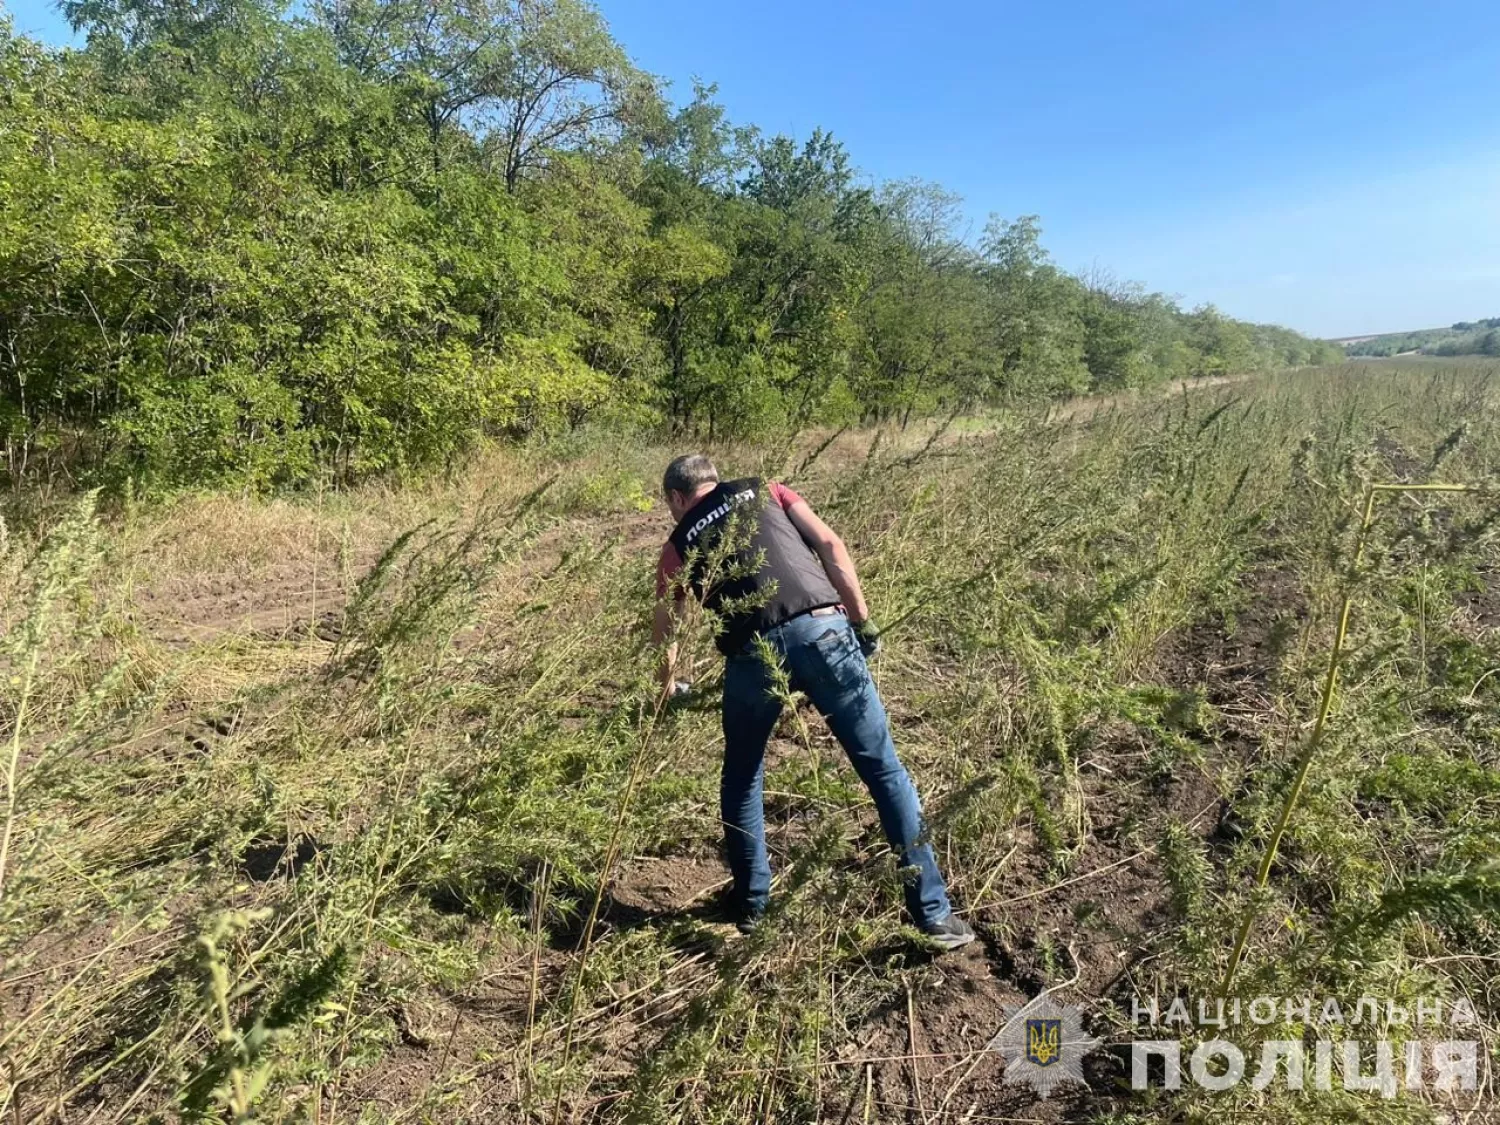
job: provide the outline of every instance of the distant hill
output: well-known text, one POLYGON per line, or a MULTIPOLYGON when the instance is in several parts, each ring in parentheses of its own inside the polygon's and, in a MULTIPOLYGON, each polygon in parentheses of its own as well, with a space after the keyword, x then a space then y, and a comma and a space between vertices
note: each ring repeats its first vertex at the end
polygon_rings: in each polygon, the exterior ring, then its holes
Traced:
POLYGON ((1451 326, 1394 333, 1343 338, 1332 341, 1342 346, 1348 356, 1382 357, 1413 353, 1442 356, 1477 355, 1500 356, 1500 316, 1473 322, 1457 322, 1451 326))

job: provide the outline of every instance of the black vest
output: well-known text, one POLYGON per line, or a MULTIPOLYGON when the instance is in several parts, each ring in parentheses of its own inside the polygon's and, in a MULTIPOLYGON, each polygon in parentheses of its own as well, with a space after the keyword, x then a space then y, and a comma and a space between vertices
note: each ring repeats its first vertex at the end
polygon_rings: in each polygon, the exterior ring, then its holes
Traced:
POLYGON ((839 604, 840 598, 825 573, 821 561, 759 477, 720 483, 682 517, 669 539, 687 568, 693 591, 706 606, 722 616, 725 628, 715 640, 719 650, 729 656, 741 651, 757 635, 810 610, 839 604))

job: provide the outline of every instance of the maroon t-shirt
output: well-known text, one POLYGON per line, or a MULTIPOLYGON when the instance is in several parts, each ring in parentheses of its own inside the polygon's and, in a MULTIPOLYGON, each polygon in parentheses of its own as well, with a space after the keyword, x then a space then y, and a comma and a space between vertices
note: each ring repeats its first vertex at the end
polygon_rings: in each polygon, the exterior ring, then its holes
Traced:
MULTIPOLYGON (((670 540, 663 544, 656 572, 656 591, 658 599, 664 597, 668 591, 672 578, 682 568, 683 560, 670 540)), ((796 504, 803 502, 803 498, 792 489, 778 482, 772 481, 769 485, 771 496, 784 511, 789 511, 796 504)), ((678 598, 684 596, 679 590, 678 598)))

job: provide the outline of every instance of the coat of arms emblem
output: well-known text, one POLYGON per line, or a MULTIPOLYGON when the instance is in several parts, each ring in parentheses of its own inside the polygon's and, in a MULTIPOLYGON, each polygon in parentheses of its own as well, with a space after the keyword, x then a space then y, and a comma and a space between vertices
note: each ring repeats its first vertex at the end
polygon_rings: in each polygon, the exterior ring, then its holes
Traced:
POLYGON ((1062 1020, 1058 1019, 1044 1018, 1026 1019, 1026 1060, 1040 1067, 1049 1067, 1057 1064, 1061 1057, 1062 1020))

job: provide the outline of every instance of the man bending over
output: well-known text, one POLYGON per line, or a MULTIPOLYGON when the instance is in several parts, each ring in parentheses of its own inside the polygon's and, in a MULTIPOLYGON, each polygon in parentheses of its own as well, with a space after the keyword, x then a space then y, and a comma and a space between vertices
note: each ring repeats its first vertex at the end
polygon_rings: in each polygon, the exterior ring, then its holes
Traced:
POLYGON ((766 909, 771 880, 764 829, 763 790, 765 748, 782 708, 756 638, 762 638, 789 677, 791 687, 804 693, 821 713, 873 797, 886 838, 905 868, 915 869, 905 888, 906 907, 917 926, 941 949, 955 949, 974 940, 974 931, 952 911, 930 842, 926 842, 918 795, 897 755, 883 706, 866 664, 879 645, 848 548, 799 495, 780 483, 751 478, 722 482, 709 458, 697 454, 678 457, 665 470, 662 491, 677 526, 663 547, 658 568, 654 640, 664 648, 661 674, 665 692, 682 690, 673 677, 677 646, 671 643, 675 606, 689 591, 723 619, 716 644, 726 658, 722 710, 725 750, 720 799, 726 846, 733 882, 730 903, 742 931, 752 928, 766 909), (673 581, 686 564, 684 580, 673 581))

